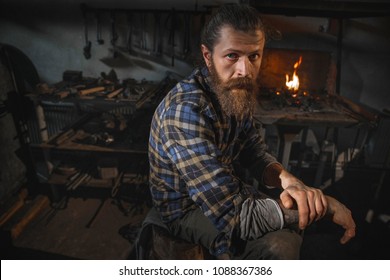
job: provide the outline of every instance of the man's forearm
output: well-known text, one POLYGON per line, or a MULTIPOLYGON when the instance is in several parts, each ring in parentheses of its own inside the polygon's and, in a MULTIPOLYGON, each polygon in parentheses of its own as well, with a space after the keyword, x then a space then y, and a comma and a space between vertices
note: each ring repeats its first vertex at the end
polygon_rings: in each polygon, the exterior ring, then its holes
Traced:
POLYGON ((283 214, 284 221, 284 225, 287 226, 288 226, 300 223, 299 222, 299 214, 298 210, 294 209, 289 209, 284 207, 280 200, 279 199, 275 201, 277 201, 280 208, 283 214))
POLYGON ((282 211, 284 219, 285 226, 287 226, 297 224, 299 223, 299 215, 298 210, 290 209, 285 208, 280 202, 279 205, 282 211))

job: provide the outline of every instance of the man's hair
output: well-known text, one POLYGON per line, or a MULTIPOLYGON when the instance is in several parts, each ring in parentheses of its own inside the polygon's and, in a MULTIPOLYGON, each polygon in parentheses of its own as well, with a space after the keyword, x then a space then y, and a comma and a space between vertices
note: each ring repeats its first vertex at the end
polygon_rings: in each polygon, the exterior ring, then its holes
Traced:
POLYGON ((215 45, 220 37, 220 31, 223 26, 229 26, 236 30, 246 32, 255 31, 261 29, 264 33, 264 27, 262 22, 260 16, 259 12, 254 8, 248 5, 244 4, 225 4, 216 10, 216 11, 211 17, 205 26, 204 26, 201 38, 201 43, 205 45, 212 53, 215 45))

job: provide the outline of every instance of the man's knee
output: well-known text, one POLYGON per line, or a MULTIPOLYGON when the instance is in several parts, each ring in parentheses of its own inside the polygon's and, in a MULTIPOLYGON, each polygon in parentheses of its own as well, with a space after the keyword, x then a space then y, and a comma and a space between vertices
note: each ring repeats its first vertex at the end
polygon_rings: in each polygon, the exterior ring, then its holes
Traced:
POLYGON ((300 249, 302 242, 302 237, 295 232, 283 231, 279 231, 274 234, 270 234, 268 240, 268 244, 267 249, 271 259, 299 259, 300 249))
POLYGON ((284 260, 293 259, 299 259, 300 252, 300 248, 302 243, 302 237, 295 232, 290 230, 284 229, 285 230, 280 230, 266 234, 262 238, 248 242, 243 256, 241 256, 245 259, 286 259, 284 260))

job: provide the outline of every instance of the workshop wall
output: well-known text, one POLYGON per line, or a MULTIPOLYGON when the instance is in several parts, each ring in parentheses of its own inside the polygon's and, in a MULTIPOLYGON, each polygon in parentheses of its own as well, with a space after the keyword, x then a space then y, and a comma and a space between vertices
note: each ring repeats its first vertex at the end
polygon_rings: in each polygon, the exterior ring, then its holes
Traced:
POLYGON ((172 40, 171 36, 175 36, 174 40, 176 55, 180 54, 183 48, 184 22, 187 17, 192 20, 190 39, 192 55, 196 52, 194 45, 198 43, 200 16, 190 18, 178 13, 173 23, 169 12, 173 9, 178 10, 204 11, 203 5, 216 5, 224 1, 91 1, 65 1, 61 0, 51 1, 40 0, 30 1, 11 1, 7 0, 2 3, 2 16, 0 36, 0 41, 18 47, 31 59, 38 70, 42 80, 48 83, 56 82, 62 79, 63 70, 76 70, 83 71, 84 76, 99 76, 101 72, 107 72, 114 69, 120 79, 129 78, 140 80, 145 79, 151 81, 161 80, 169 71, 185 75, 191 71, 193 63, 190 59, 175 59, 173 63, 171 58, 172 40), (167 11, 166 15, 162 14, 157 27, 153 12, 143 15, 139 13, 128 14, 120 11, 115 13, 115 32, 118 36, 114 47, 111 42, 112 38, 112 18, 109 11, 99 13, 102 44, 97 43, 97 20, 96 15, 92 10, 88 10, 84 18, 79 3, 85 3, 88 9, 99 8, 106 9, 138 9, 167 11), (153 59, 153 54, 147 54, 155 51, 154 40, 156 28, 160 30, 162 38, 161 42, 164 54, 162 58, 153 59), (132 28, 132 45, 143 50, 145 55, 141 57, 134 53, 130 56, 127 44, 129 28, 132 28), (85 24, 87 25, 88 39, 91 43, 89 60, 84 55, 84 49, 86 45, 85 32, 85 24), (198 2, 198 9, 194 6, 198 2), (128 23, 128 16, 132 18, 128 23))
MULTIPOLYGON (((132 77, 136 79, 159 80, 166 75, 167 70, 184 76, 191 71, 198 48, 199 25, 201 24, 201 16, 193 17, 191 33, 191 54, 184 59, 176 58, 172 67, 170 55, 166 55, 156 64, 156 60, 129 54, 126 48, 128 26, 126 15, 119 13, 116 17, 116 25, 118 36, 115 51, 111 43, 111 19, 109 13, 103 13, 100 18, 102 31, 101 36, 105 43, 100 46, 97 42, 96 15, 89 12, 87 16, 88 36, 91 43, 91 58, 87 60, 83 54, 85 44, 84 20, 80 7, 80 1, 70 1, 58 0, 54 1, 40 0, 29 1, 21 0, 14 1, 6 0, 1 2, 0 42, 12 45, 22 50, 34 63, 43 81, 51 83, 61 80, 63 70, 81 70, 85 76, 97 76, 114 68, 120 78, 132 77)), ((344 29, 340 94, 379 110, 390 106, 390 98, 386 81, 390 71, 387 66, 390 62, 390 18, 363 18, 344 20, 344 29)), ((336 55, 337 31, 335 21, 326 18, 294 17, 264 15, 265 20, 282 33, 280 40, 268 42, 268 47, 327 50, 336 55)), ((130 9, 191 10, 204 10, 205 5, 211 6, 227 2, 240 2, 238 1, 179 1, 175 0, 167 1, 150 0, 140 1, 107 1, 90 0, 82 2, 91 8, 130 9)), ((133 14, 133 44, 140 44, 136 40, 143 36, 145 48, 153 51, 154 16, 150 14, 143 18, 138 14, 133 14), (144 34, 137 37, 135 33, 144 31, 144 34)), ((176 25, 175 51, 178 57, 182 49, 185 18, 178 15, 176 25)), ((165 54, 170 52, 169 36, 171 31, 170 20, 164 15, 159 23, 163 33, 163 44, 165 54)))

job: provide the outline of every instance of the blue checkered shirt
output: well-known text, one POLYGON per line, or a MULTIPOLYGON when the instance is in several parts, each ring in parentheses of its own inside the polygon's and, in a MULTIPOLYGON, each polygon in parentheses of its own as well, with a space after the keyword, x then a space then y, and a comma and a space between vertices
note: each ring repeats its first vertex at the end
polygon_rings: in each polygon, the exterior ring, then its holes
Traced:
POLYGON ((150 185, 152 197, 154 205, 161 215, 164 222, 168 223, 180 217, 190 210, 199 206, 220 233, 209 248, 211 254, 218 255, 231 251, 231 243, 233 231, 239 223, 239 210, 244 198, 241 194, 251 192, 252 187, 245 184, 235 174, 233 163, 238 160, 241 165, 249 169, 260 181, 266 165, 277 161, 266 152, 264 144, 254 124, 253 117, 249 116, 241 121, 223 114, 214 93, 210 90, 210 80, 207 68, 197 69, 186 79, 180 82, 169 92, 156 109, 152 121, 149 141, 150 185))

